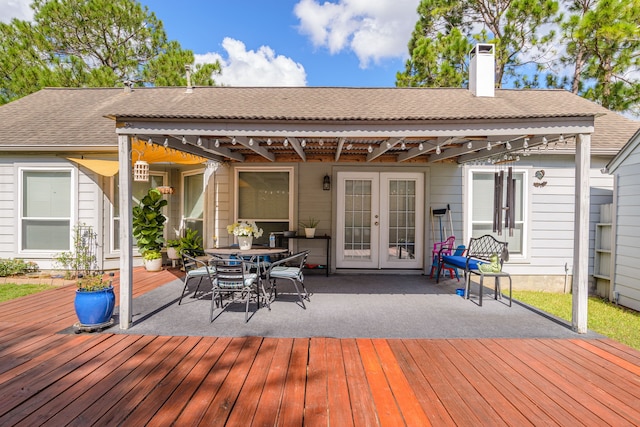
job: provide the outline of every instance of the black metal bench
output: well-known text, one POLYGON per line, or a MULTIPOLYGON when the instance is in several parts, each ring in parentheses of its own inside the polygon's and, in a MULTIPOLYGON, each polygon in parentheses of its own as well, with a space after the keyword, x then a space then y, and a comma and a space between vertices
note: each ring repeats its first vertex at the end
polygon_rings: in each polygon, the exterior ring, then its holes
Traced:
POLYGON ((509 306, 512 306, 512 281, 510 275, 502 270, 504 262, 509 260, 508 247, 508 242, 500 242, 490 235, 484 235, 477 238, 471 238, 465 254, 461 256, 449 255, 442 255, 438 270, 437 281, 439 281, 440 274, 442 269, 448 266, 455 267, 463 270, 465 279, 465 298, 469 299, 471 279, 471 274, 480 275, 479 292, 479 305, 482 306, 483 285, 484 277, 494 277, 495 283, 495 298, 498 299, 501 295, 500 278, 505 277, 509 279, 509 306), (495 253, 499 259, 500 271, 496 272, 484 272, 479 269, 479 265, 491 263, 491 258, 495 253))

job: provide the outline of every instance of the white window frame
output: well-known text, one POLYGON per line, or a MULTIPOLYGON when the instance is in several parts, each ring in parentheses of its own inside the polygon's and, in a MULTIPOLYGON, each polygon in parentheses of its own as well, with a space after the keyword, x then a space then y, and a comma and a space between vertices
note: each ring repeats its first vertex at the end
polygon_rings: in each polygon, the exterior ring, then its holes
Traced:
MULTIPOLYGON (((295 197, 294 188, 295 190, 295 169, 293 166, 281 167, 271 167, 267 168, 263 167, 253 167, 239 166, 234 169, 234 193, 233 214, 230 219, 230 223, 237 221, 275 222, 274 220, 262 218, 238 218, 239 206, 239 176, 240 172, 264 172, 268 173, 279 172, 285 172, 289 173, 289 206, 288 213, 289 229, 295 228, 296 220, 294 215, 295 197)), ((281 223, 285 221, 277 221, 281 223)))
POLYGON ((78 179, 77 174, 77 169, 70 166, 64 166, 22 165, 18 167, 18 185, 17 189, 18 211, 16 227, 18 237, 16 242, 18 254, 28 254, 32 256, 36 254, 48 254, 61 252, 71 250, 73 242, 71 230, 72 230, 77 221, 77 208, 78 204, 77 197, 77 191, 73 191, 77 186, 78 179), (22 223, 25 218, 23 214, 24 204, 24 172, 69 172, 70 176, 70 199, 71 205, 69 208, 69 226, 70 228, 68 249, 41 249, 35 250, 23 249, 22 244, 23 238, 22 227, 22 223))
MULTIPOLYGON (((525 262, 530 262, 530 250, 531 244, 530 240, 531 232, 531 198, 528 190, 529 186, 531 172, 531 168, 513 166, 513 174, 522 174, 522 188, 523 192, 522 197, 522 211, 523 217, 522 221, 515 221, 523 224, 522 231, 522 253, 509 253, 510 261, 525 262)), ((468 167, 466 174, 466 183, 465 206, 466 218, 464 226, 465 242, 468 242, 472 235, 473 213, 473 180, 474 174, 480 173, 487 174, 492 174, 496 172, 495 168, 468 167)), ((502 233, 509 232, 504 229, 502 233)), ((492 197, 492 195, 487 196, 492 197)))
POLYGON ((206 201, 203 201, 203 218, 196 218, 186 217, 185 214, 184 198, 185 194, 185 177, 202 174, 203 184, 203 195, 207 194, 206 193, 206 184, 205 177, 206 179, 205 169, 195 169, 197 170, 192 170, 181 172, 181 179, 180 183, 181 187, 180 206, 180 219, 181 217, 179 228, 182 236, 186 227, 186 221, 201 221, 202 225, 203 235, 201 236, 204 240, 207 230, 205 228, 205 220, 206 201))

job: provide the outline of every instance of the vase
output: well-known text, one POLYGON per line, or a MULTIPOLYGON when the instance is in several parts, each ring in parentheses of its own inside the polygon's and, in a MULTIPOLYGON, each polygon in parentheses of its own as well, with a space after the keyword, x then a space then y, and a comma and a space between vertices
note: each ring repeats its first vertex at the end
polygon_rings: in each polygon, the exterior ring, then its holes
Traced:
POLYGON ((239 248, 242 250, 247 250, 251 249, 252 245, 253 236, 238 236, 238 240, 239 248))
POLYGON ((175 247, 167 247, 167 257, 171 260, 175 260, 180 259, 177 248, 175 247))
POLYGON ((115 305, 115 295, 112 285, 111 287, 95 291, 83 291, 77 290, 74 302, 76 314, 81 324, 87 326, 103 324, 109 322, 113 313, 115 305))
POLYGON ((314 228, 305 228, 305 234, 306 238, 314 238, 316 229, 314 228))
POLYGON ((154 272, 161 271, 162 269, 162 258, 156 258, 158 259, 148 260, 144 260, 144 264, 147 271, 154 272))

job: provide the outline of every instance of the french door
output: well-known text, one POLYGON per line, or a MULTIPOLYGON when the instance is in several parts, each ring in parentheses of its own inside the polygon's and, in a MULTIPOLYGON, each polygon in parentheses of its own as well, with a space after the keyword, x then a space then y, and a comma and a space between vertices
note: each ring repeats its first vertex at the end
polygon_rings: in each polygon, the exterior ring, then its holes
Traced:
POLYGON ((423 267, 424 205, 424 178, 422 173, 368 172, 339 172, 337 176, 338 186, 337 213, 336 262, 337 268, 354 268, 371 269, 394 268, 418 269, 423 267))

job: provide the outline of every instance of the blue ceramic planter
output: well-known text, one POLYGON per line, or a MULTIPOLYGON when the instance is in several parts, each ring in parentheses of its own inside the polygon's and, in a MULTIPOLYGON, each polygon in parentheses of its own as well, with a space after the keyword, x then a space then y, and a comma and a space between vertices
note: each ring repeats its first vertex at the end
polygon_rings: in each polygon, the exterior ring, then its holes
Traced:
POLYGON ((83 291, 77 290, 74 303, 76 313, 79 320, 82 325, 87 326, 99 325, 109 321, 113 313, 115 305, 115 295, 112 285, 108 288, 96 291, 83 291))

